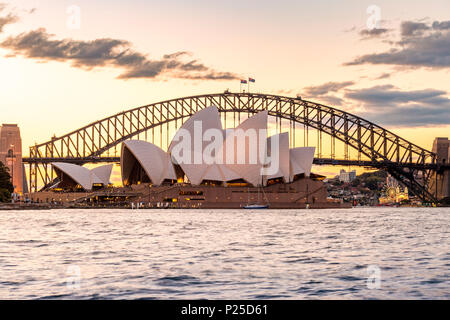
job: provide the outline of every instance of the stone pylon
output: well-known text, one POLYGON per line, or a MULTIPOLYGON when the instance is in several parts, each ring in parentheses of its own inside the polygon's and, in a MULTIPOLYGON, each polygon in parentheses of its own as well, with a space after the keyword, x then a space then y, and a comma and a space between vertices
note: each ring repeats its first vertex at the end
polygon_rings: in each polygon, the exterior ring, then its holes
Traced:
MULTIPOLYGON (((435 174, 431 183, 431 192, 436 195, 437 199, 439 200, 450 196, 450 171, 444 171, 439 173, 435 174)), ((435 139, 433 145, 432 152, 437 154, 437 164, 447 165, 449 164, 450 154, 450 140, 447 138, 439 137, 435 139)))
POLYGON ((10 174, 13 178, 14 192, 22 194, 22 193, 27 192, 24 181, 24 169, 22 161, 22 142, 20 134, 20 128, 15 124, 3 124, 0 128, 0 161, 9 168, 10 174))

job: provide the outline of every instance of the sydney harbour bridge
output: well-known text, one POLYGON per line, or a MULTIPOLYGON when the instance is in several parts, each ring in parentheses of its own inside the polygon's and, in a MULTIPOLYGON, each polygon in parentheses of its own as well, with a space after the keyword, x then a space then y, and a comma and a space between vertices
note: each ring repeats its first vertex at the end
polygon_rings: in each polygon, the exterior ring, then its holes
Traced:
POLYGON ((31 146, 29 151, 30 156, 22 160, 29 165, 29 184, 31 192, 36 192, 53 181, 52 162, 66 162, 80 164, 121 161, 117 152, 120 143, 129 139, 145 139, 163 148, 168 146, 171 131, 175 131, 182 123, 199 110, 213 105, 218 107, 227 128, 226 121, 240 122, 241 118, 266 109, 276 131, 289 131, 292 146, 316 146, 315 165, 356 166, 386 170, 423 201, 436 202, 437 198, 433 191, 436 174, 449 169, 447 165, 437 163, 435 154, 408 141, 374 123, 350 113, 331 107, 297 98, 266 94, 246 93, 232 93, 227 91, 219 94, 209 94, 179 98, 155 103, 125 111, 92 123, 86 126, 59 137, 54 137, 49 141, 31 146), (344 153, 344 157, 338 157, 337 152, 342 149, 344 153))

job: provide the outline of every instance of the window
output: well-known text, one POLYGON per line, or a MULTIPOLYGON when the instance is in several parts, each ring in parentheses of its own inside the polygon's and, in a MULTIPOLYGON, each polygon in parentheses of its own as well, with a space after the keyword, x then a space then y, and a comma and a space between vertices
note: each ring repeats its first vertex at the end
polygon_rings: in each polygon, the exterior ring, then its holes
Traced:
POLYGON ((203 195, 203 191, 187 191, 181 190, 179 193, 179 195, 203 195))

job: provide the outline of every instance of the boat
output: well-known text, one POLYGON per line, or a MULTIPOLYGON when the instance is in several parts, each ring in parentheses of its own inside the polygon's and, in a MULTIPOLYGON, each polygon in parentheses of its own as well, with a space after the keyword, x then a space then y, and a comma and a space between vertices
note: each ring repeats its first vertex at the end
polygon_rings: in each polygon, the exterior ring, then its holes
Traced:
POLYGON ((248 200, 247 204, 242 207, 245 209, 268 209, 269 207, 269 203, 266 196, 265 195, 264 190, 262 186, 262 182, 261 185, 258 186, 258 199, 257 203, 250 203, 250 194, 248 190, 248 200), (265 204, 260 203, 260 190, 262 190, 263 196, 265 198, 266 202, 265 204))
POLYGON ((243 206, 244 209, 265 209, 269 208, 269 205, 259 204, 251 204, 243 206))

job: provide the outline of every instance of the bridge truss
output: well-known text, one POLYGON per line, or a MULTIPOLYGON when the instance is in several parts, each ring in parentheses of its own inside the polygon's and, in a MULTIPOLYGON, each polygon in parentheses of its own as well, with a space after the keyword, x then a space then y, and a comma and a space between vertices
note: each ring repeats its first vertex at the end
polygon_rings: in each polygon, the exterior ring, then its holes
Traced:
POLYGON ((81 164, 101 162, 118 162, 117 147, 123 141, 134 138, 148 140, 151 136, 151 141, 161 147, 168 146, 171 128, 174 132, 187 119, 201 109, 215 105, 224 116, 225 126, 227 121, 241 122, 241 114, 253 114, 266 109, 275 122, 276 130, 281 131, 288 128, 292 145, 297 147, 296 138, 296 130, 302 130, 303 144, 310 145, 309 129, 315 129, 317 141, 315 163, 327 165, 347 165, 380 168, 386 170, 422 200, 435 202, 436 198, 429 190, 433 181, 432 176, 439 168, 434 154, 365 119, 338 109, 298 98, 252 93, 226 93, 210 94, 173 99, 131 109, 97 121, 60 137, 53 137, 50 141, 30 147, 30 158, 24 158, 24 162, 29 164, 29 175, 30 191, 35 192, 39 190, 39 185, 48 185, 53 179, 53 172, 50 166, 50 162, 68 162, 81 164), (336 159, 336 141, 341 141, 345 150, 344 159, 336 159), (324 157, 323 135, 329 138, 330 153, 328 157, 324 157), (357 153, 352 159, 349 149, 357 153), (109 154, 114 151, 114 156, 109 154))

